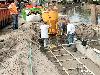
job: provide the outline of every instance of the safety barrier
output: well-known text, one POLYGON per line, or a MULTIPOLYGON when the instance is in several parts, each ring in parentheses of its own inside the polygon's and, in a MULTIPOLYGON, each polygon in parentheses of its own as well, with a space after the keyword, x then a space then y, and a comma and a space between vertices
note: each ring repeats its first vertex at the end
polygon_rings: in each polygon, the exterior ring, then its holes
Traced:
POLYGON ((6 8, 0 8, 0 28, 2 28, 6 26, 7 26, 7 25, 10 21, 11 20, 11 16, 9 10, 6 8))

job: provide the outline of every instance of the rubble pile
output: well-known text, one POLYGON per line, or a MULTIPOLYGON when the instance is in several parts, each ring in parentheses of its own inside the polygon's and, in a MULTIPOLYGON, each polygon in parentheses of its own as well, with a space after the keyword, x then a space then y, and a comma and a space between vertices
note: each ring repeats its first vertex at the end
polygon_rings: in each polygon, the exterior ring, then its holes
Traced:
POLYGON ((92 47, 94 48, 100 49, 100 47, 98 48, 98 47, 100 44, 100 25, 87 25, 83 24, 78 26, 77 25, 76 31, 77 37, 80 39, 82 40, 80 41, 84 40, 88 42, 87 44, 92 47))
POLYGON ((76 33, 79 38, 88 39, 92 39, 94 37, 95 33, 94 29, 93 29, 92 25, 83 25, 85 24, 77 26, 76 31, 76 33))
POLYGON ((59 75, 58 71, 57 70, 53 64, 49 61, 45 55, 40 52, 39 48, 38 41, 37 41, 39 37, 38 36, 34 30, 32 29, 34 28, 32 24, 33 23, 24 23, 20 26, 19 30, 13 31, 12 32, 5 35, 1 35, 0 38, 0 75, 30 75, 31 70, 30 67, 32 64, 32 71, 33 75, 59 75), (30 56, 31 58, 32 63, 30 63, 30 56), (30 55, 30 50, 32 50, 32 52, 30 55))

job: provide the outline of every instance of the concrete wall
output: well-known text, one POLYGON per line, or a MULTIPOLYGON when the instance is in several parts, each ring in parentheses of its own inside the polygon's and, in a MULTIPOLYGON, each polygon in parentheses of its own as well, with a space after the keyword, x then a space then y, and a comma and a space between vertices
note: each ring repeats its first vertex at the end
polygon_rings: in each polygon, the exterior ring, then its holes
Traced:
POLYGON ((83 54, 89 58, 95 63, 100 66, 100 50, 94 49, 88 46, 86 47, 83 46, 80 41, 77 41, 76 44, 77 50, 81 52, 83 54))

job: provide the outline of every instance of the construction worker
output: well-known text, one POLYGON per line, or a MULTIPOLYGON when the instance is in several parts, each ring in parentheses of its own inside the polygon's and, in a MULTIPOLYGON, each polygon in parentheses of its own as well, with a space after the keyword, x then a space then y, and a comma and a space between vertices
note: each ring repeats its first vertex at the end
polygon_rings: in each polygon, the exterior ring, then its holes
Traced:
POLYGON ((19 10, 20 8, 20 14, 21 12, 21 11, 25 6, 23 1, 18 5, 20 6, 19 10))
POLYGON ((12 15, 13 26, 13 30, 18 29, 18 12, 17 7, 14 1, 12 1, 8 8, 10 11, 11 16, 12 15))
POLYGON ((66 13, 66 7, 62 7, 62 14, 65 15, 66 13))
POLYGON ((44 43, 44 48, 48 47, 47 46, 47 42, 49 37, 48 33, 48 29, 50 26, 46 24, 48 23, 44 22, 44 24, 42 20, 42 25, 40 25, 41 33, 41 39, 43 39, 44 43))
POLYGON ((70 20, 66 21, 68 22, 67 29, 67 33, 68 45, 69 43, 68 47, 70 47, 74 42, 75 30, 75 25, 71 23, 70 24, 70 20))
POLYGON ((61 26, 62 30, 62 34, 63 36, 66 32, 67 28, 65 20, 67 19, 63 18, 62 19, 61 26))

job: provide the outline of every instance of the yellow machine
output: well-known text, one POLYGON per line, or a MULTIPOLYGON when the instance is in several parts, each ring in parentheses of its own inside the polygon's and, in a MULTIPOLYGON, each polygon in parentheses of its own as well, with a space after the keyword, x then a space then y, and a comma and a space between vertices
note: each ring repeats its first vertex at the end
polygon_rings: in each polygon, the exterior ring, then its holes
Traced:
POLYGON ((54 10, 50 10, 42 12, 42 17, 44 22, 47 22, 48 25, 50 25, 49 32, 50 35, 53 35, 51 34, 56 35, 58 32, 58 28, 57 24, 58 20, 58 12, 54 10))

